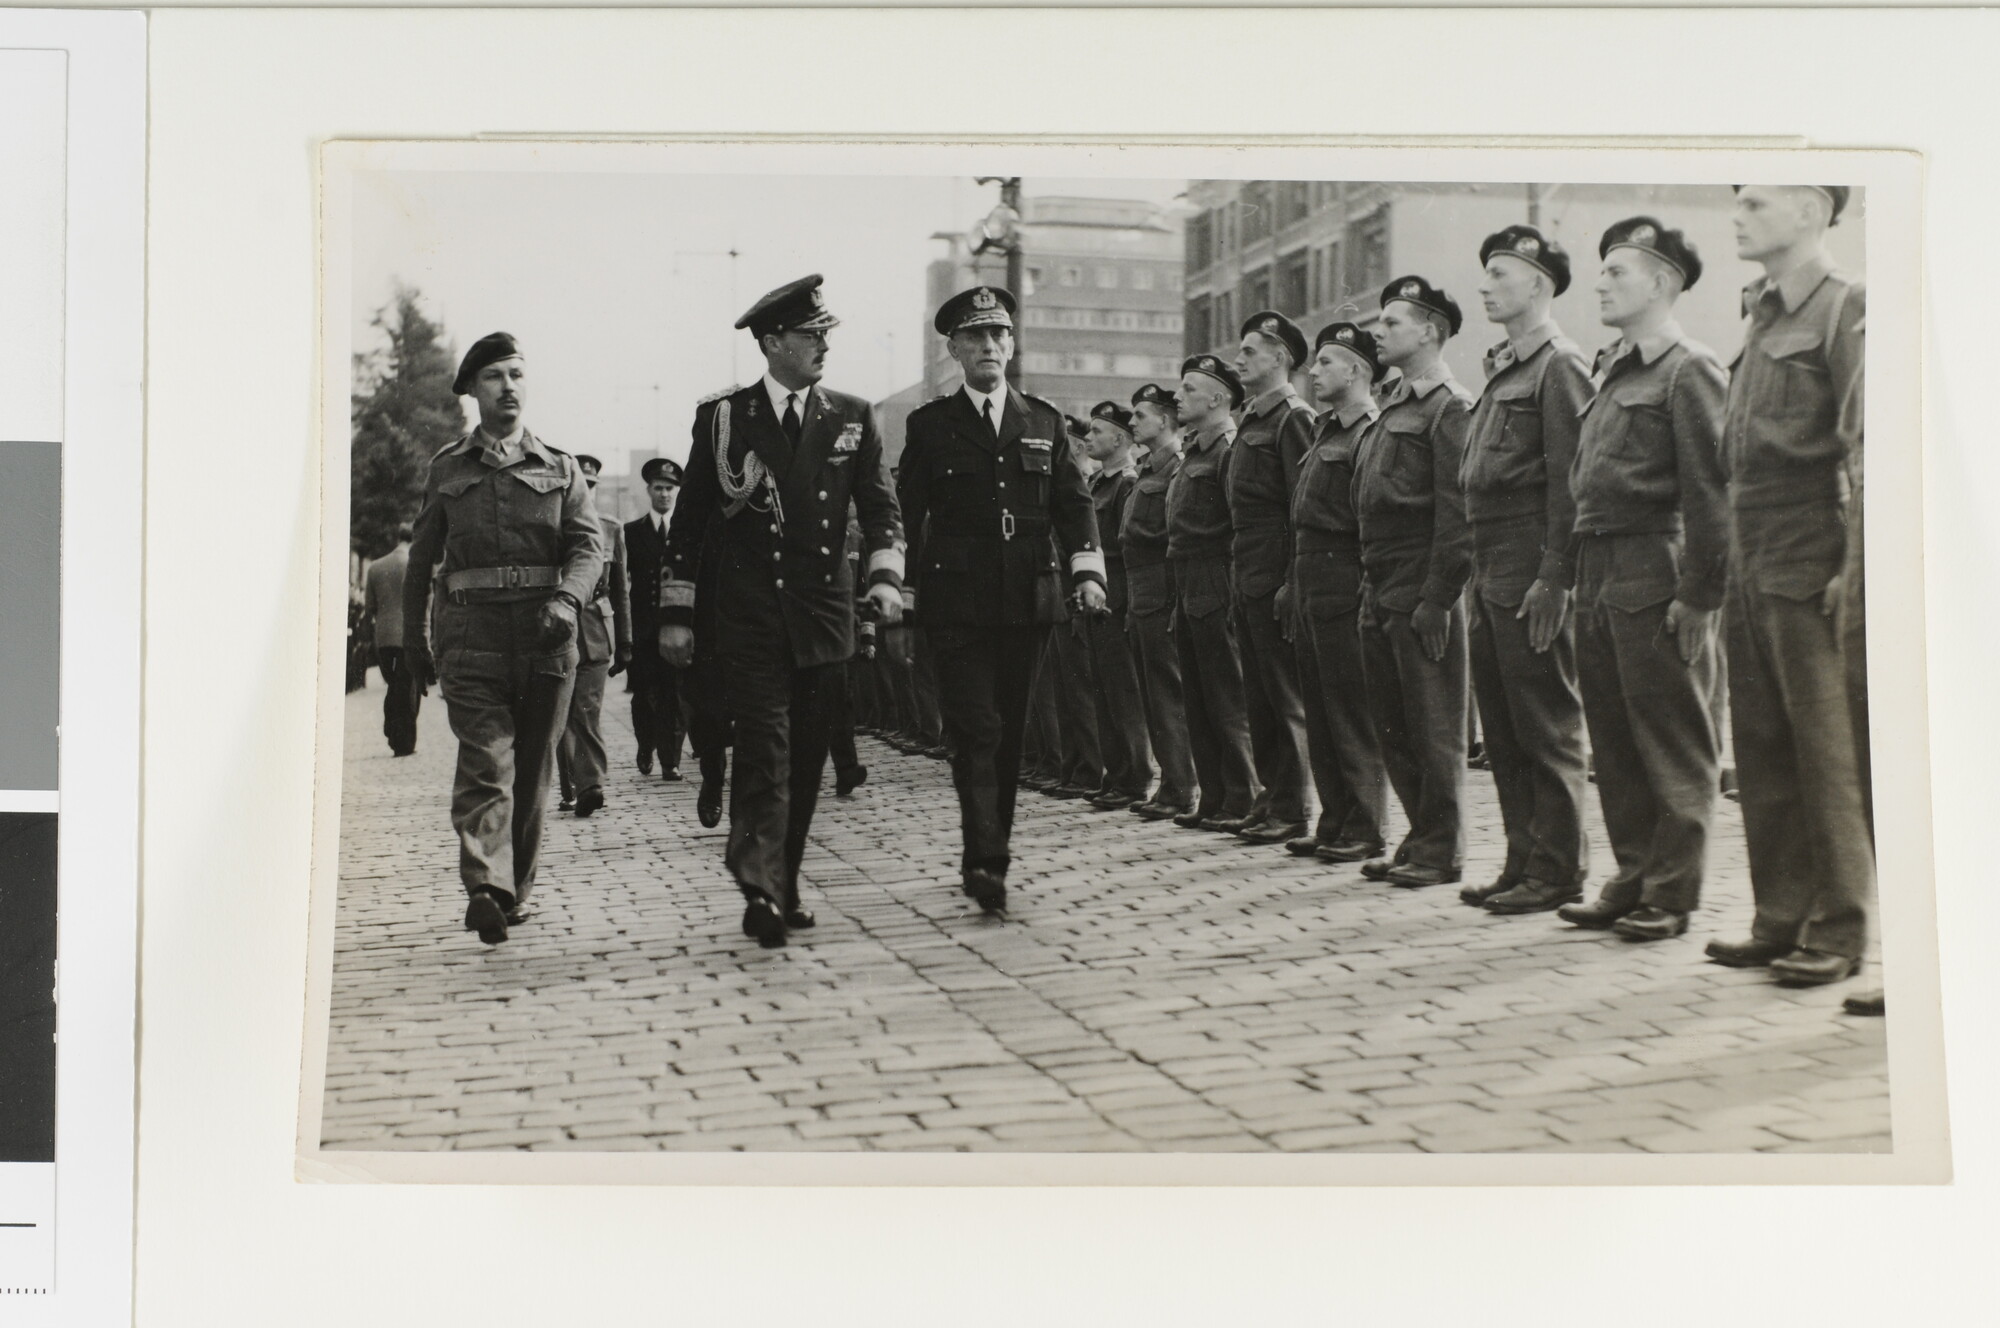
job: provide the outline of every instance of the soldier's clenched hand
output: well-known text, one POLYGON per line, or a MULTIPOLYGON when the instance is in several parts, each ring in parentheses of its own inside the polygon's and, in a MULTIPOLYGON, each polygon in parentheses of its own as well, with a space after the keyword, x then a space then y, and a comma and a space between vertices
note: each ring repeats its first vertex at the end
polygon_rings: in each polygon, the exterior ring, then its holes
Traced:
POLYGON ((1535 653, 1547 653, 1563 625, 1569 609, 1569 594, 1567 590, 1538 579, 1526 594, 1516 615, 1517 619, 1527 619, 1529 626, 1529 644, 1535 653))
POLYGON ((893 626, 901 621, 903 609, 901 593, 891 585, 878 582, 867 589, 866 597, 875 607, 878 623, 884 626, 893 626))
POLYGON ((1683 663, 1692 665, 1713 635, 1717 611, 1693 608, 1677 599, 1669 605, 1663 624, 1663 630, 1676 638, 1678 651, 1683 663))
POLYGON ((1442 660, 1448 641, 1450 622, 1448 612, 1426 601, 1418 604, 1412 615, 1411 625, 1427 658, 1434 662, 1442 660))
POLYGON ((564 596, 558 595, 544 602, 538 616, 538 625, 541 649, 553 651, 569 643, 576 636, 577 616, 575 605, 564 596))
POLYGON ((1080 606, 1084 613, 1094 616, 1102 616, 1109 612, 1104 587, 1095 581, 1085 580, 1079 587, 1077 593, 1080 606))
POLYGON ((669 665, 676 668, 685 668, 691 665, 694 649, 694 636, 692 628, 682 625, 662 625, 659 630, 658 647, 661 658, 669 665))
POLYGON ((411 684, 421 696, 427 692, 428 687, 439 682, 433 656, 427 642, 418 641, 405 648, 404 657, 405 672, 409 677, 411 684))
POLYGON ((609 676, 615 676, 624 671, 632 660, 633 650, 630 642, 621 642, 616 646, 614 658, 608 670, 609 676))

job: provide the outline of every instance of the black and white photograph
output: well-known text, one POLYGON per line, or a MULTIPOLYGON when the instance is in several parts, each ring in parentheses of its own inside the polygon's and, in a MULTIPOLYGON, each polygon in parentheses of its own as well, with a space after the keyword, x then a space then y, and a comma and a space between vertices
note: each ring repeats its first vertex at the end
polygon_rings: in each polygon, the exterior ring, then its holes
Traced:
POLYGON ((1914 238, 1888 227, 1910 178, 1868 154, 1139 149, 333 142, 322 154, 323 548, 315 869, 299 1174, 324 1179, 676 1179, 641 1156, 1041 1154, 1045 1180, 1099 1155, 1600 1155, 1594 1172, 1524 1162, 1513 1180, 1889 1178, 1792 1162, 1945 1157, 1943 1112, 1891 1096, 1890 1027, 1931 935, 1884 946, 1884 918, 1929 897, 1928 856, 1878 852, 1875 794, 1925 734, 1920 658, 1871 656, 1867 583, 1863 459, 1909 493, 1917 456, 1898 429, 1868 448, 1867 378, 1908 373, 1914 238), (613 1154, 597 1171, 478 1170, 482 1160, 613 1154))

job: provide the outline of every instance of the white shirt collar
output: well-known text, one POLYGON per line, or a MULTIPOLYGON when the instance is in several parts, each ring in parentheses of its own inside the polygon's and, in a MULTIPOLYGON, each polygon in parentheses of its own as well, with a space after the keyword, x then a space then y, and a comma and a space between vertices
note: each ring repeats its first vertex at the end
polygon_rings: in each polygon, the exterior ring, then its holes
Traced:
POLYGON ((801 422, 806 411, 811 391, 810 387, 798 389, 788 389, 781 385, 767 372, 762 379, 762 383, 771 401, 775 419, 782 420, 788 396, 797 395, 797 408, 801 422))
POLYGON ((991 392, 982 393, 972 388, 968 382, 962 387, 971 402, 974 414, 984 420, 986 416, 986 403, 991 400, 993 425, 996 429, 1004 415, 1006 400, 1006 385, 1004 381, 991 392))

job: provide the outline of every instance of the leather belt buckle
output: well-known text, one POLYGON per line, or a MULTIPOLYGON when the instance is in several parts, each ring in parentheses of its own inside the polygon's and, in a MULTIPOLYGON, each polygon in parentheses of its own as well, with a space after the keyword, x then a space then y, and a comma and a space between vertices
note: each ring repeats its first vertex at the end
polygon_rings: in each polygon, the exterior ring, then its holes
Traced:
POLYGON ((525 569, 518 566, 510 566, 503 569, 505 586, 509 589, 521 588, 525 582, 525 569))

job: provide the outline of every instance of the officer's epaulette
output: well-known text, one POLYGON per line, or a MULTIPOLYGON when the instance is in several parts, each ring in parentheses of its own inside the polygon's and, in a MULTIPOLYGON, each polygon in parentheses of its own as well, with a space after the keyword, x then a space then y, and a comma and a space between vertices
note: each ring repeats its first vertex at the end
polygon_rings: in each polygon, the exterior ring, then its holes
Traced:
POLYGON ((465 444, 472 436, 469 432, 449 442, 432 454, 431 461, 434 461, 465 444))
POLYGON ((1042 405, 1055 412, 1058 416, 1062 415, 1062 410, 1052 402, 1046 399, 1030 393, 1022 392, 1023 397, 1032 402, 1042 405))
POLYGON ((699 399, 697 403, 697 408, 733 395, 744 389, 739 385, 733 385, 729 387, 712 393, 699 399))

